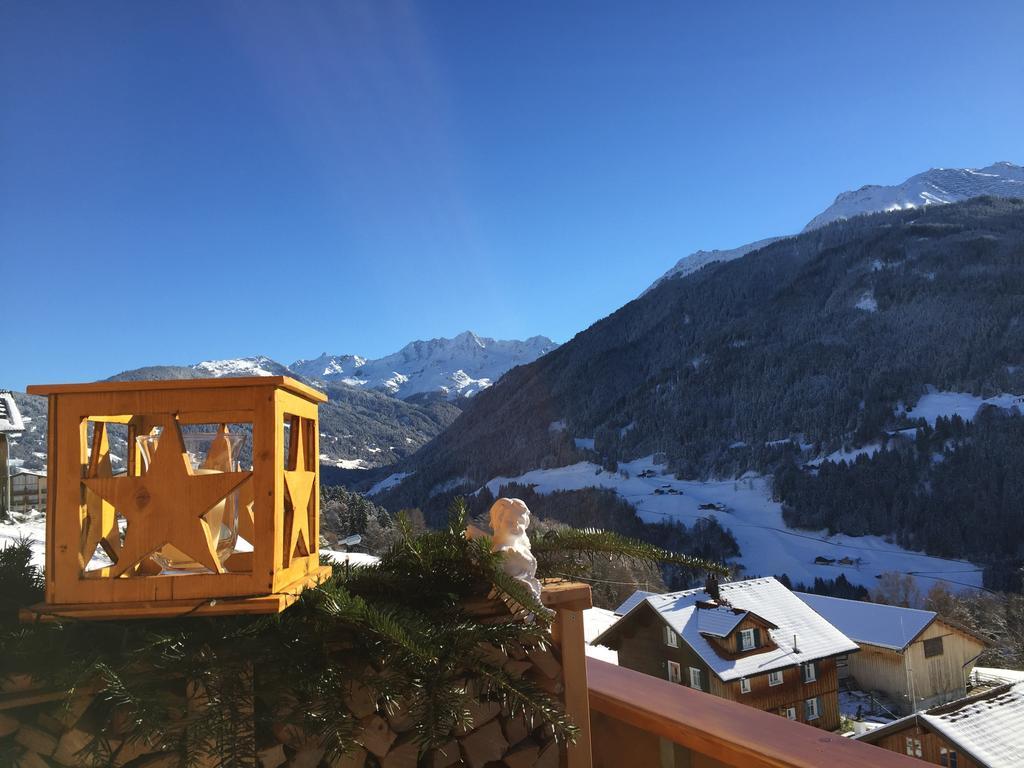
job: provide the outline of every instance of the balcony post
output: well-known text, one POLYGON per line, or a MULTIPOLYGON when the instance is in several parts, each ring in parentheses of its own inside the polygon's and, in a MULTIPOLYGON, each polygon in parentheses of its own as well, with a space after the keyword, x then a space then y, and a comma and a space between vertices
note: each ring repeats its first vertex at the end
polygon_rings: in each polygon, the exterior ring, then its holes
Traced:
POLYGON ((565 687, 564 698, 566 712, 580 729, 576 741, 567 747, 568 768, 591 768, 592 762, 589 692, 587 678, 583 616, 582 611, 592 606, 592 597, 589 585, 577 583, 556 582, 545 584, 542 597, 544 604, 557 612, 552 627, 552 639, 561 654, 565 687))

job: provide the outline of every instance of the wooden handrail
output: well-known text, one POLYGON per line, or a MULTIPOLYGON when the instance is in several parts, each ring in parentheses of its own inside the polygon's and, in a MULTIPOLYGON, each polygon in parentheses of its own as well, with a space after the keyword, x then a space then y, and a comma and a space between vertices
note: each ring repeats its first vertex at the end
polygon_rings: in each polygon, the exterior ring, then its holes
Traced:
POLYGON ((789 720, 783 717, 707 694, 645 674, 588 657, 587 672, 591 710, 730 765, 748 768, 861 768, 868 766, 883 768, 921 768, 918 760, 789 720))

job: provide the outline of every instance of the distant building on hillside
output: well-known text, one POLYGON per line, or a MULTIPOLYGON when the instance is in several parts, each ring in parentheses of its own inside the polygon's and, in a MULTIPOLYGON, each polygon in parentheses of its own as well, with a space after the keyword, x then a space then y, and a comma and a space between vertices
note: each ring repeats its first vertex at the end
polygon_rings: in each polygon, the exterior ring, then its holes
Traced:
POLYGON ((861 735, 857 739, 891 751, 916 757, 931 764, 952 768, 1018 768, 1024 764, 1024 682, 993 688, 982 693, 913 714, 861 735))
POLYGON ((0 519, 5 517, 10 507, 10 458, 9 439, 12 435, 24 432, 24 423, 20 412, 11 392, 4 390, 0 390, 0 519))
POLYGON ((45 471, 16 468, 10 473, 10 512, 26 513, 33 509, 42 512, 46 512, 47 486, 47 475, 45 471))
POLYGON ((636 592, 616 611, 623 616, 592 642, 617 650, 620 665, 828 730, 839 727, 838 684, 835 658, 857 651, 857 645, 822 618, 775 578, 762 578, 718 585, 713 579, 704 588, 666 594, 636 592))
POLYGON ((840 661, 840 673, 851 677, 859 689, 884 692, 899 708, 902 715, 961 698, 965 695, 972 668, 989 641, 941 617, 934 612, 804 593, 794 593, 805 603, 860 646, 860 652, 840 661))

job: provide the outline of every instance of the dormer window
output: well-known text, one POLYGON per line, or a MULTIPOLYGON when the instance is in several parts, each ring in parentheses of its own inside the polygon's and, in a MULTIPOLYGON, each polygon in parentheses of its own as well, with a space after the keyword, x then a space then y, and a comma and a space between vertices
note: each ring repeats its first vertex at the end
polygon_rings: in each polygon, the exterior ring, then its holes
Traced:
POLYGON ((745 651, 752 650, 758 647, 760 638, 759 637, 760 633, 758 629, 751 628, 741 630, 739 634, 739 651, 745 651))

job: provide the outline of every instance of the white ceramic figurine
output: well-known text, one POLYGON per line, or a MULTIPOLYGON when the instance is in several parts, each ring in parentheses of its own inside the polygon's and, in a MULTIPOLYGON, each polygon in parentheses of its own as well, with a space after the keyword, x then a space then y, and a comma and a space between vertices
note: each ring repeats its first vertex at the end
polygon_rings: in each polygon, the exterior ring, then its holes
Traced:
POLYGON ((493 531, 492 551, 504 553, 504 569, 507 574, 527 585, 539 601, 541 594, 541 583, 536 579, 537 562, 531 551, 530 542, 526 532, 530 522, 530 512, 526 504, 520 499, 499 498, 490 509, 490 524, 493 531))

